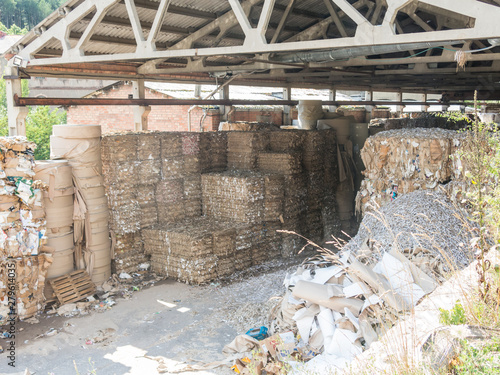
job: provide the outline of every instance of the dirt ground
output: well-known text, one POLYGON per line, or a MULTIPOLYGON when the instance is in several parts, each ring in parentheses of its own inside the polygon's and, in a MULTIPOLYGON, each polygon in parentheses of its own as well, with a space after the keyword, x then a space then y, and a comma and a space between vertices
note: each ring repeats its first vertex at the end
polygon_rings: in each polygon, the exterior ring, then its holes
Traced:
MULTIPOLYGON (((44 314, 38 317, 39 323, 18 322, 16 342, 16 368, 9 367, 6 353, 0 354, 0 375, 23 373, 27 369, 33 374, 75 375, 92 374, 103 375, 120 374, 157 374, 159 362, 148 357, 163 357, 169 368, 180 368, 182 363, 202 364, 225 359, 220 350, 237 335, 244 333, 249 329, 265 324, 269 308, 278 301, 269 299, 284 293, 283 280, 287 272, 293 271, 302 259, 273 261, 238 274, 225 281, 203 286, 191 286, 169 280, 162 281, 151 287, 136 292, 128 299, 116 298, 116 304, 102 313, 92 312, 88 315, 69 318, 44 314)), ((197 375, 220 374, 233 374, 229 367, 205 371, 196 371, 197 375)), ((7 341, 0 338, 0 343, 5 349, 7 341)), ((189 375, 194 372, 182 372, 189 375)))

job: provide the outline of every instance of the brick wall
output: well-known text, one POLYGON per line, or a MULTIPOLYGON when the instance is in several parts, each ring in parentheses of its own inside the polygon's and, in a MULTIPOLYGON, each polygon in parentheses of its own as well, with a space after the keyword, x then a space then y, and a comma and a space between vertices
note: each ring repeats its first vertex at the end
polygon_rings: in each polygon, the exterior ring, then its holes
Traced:
MULTIPOLYGON (((134 129, 133 106, 70 106, 67 112, 68 124, 100 124, 104 133, 134 129)), ((152 106, 148 118, 148 130, 174 131, 188 131, 188 110, 191 106, 152 106)), ((230 121, 263 122, 271 122, 277 125, 283 124, 283 110, 251 109, 237 108, 230 116, 230 121)), ((99 98, 127 98, 132 92, 132 85, 122 84, 100 92, 99 98)), ((218 109, 211 109, 206 111, 206 116, 201 123, 203 131, 216 131, 221 120, 218 109)), ((191 131, 200 131, 200 121, 204 114, 202 108, 196 107, 191 113, 191 131)), ((165 99, 172 98, 156 91, 146 89, 146 99, 165 99)))

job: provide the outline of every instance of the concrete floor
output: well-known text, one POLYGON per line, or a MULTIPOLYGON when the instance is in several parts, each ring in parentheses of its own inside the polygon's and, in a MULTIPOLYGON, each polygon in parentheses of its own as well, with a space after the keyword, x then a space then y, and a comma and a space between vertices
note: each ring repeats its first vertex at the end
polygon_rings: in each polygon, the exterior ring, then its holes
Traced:
MULTIPOLYGON (((156 374, 157 362, 143 356, 161 356, 178 361, 188 361, 192 359, 208 362, 224 358, 221 352, 223 346, 231 341, 236 334, 235 330, 227 325, 210 319, 214 309, 222 307, 211 306, 209 295, 201 293, 201 289, 171 281, 167 281, 159 285, 137 292, 128 300, 119 300, 117 304, 103 313, 95 313, 82 317, 69 318, 41 315, 39 324, 18 323, 16 329, 25 328, 17 336, 16 345, 16 369, 9 368, 5 353, 0 356, 0 374, 14 374, 27 368, 31 373, 64 375, 68 374, 156 374), (103 342, 87 346, 86 341, 98 337, 101 329, 111 333, 111 337, 103 342), (51 327, 62 331, 51 337, 34 338, 40 334, 47 332, 51 327), (159 301, 177 306, 169 307, 159 301)), ((220 371, 205 374, 224 373, 220 371)))
MULTIPOLYGON (((163 356, 171 366, 178 362, 196 364, 203 364, 224 359, 222 348, 233 340, 236 335, 244 332, 257 322, 244 315, 258 307, 253 314, 264 317, 267 309, 265 305, 269 298, 280 293, 287 266, 274 265, 274 269, 267 269, 262 272, 258 271, 223 286, 217 284, 200 287, 183 284, 169 280, 163 281, 154 286, 134 293, 130 299, 117 299, 117 304, 102 313, 93 312, 89 315, 70 318, 44 314, 39 317, 40 323, 32 324, 25 322, 17 322, 16 353, 16 368, 9 367, 6 353, 0 354, 0 375, 23 373, 26 368, 33 374, 75 375, 92 374, 103 375, 120 374, 157 374, 158 362, 144 356, 163 356), (89 345, 87 341, 102 337, 102 330, 108 334, 107 340, 89 345), (49 331, 53 327, 58 333, 52 336, 36 337, 49 331), (231 325, 231 317, 235 323, 231 325)), ((229 367, 205 371, 196 371, 197 375, 222 374, 233 374, 229 367)), ((6 341, 0 338, 0 344, 6 349, 6 341)), ((195 372, 182 372, 188 375, 195 372)))

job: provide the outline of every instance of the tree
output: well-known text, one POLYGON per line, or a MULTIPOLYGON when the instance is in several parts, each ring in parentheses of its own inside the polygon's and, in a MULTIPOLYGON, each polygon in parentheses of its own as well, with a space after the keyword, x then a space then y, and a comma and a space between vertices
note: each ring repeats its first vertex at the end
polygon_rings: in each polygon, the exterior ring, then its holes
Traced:
POLYGON ((65 0, 0 0, 0 21, 9 29, 12 25, 16 25, 31 29, 59 7, 65 0))
MULTIPOLYGON (((30 107, 26 120, 26 135, 29 140, 35 142, 38 146, 35 152, 35 158, 38 160, 45 160, 50 158, 50 136, 52 133, 52 126, 58 124, 66 124, 66 112, 55 109, 51 110, 49 106, 38 106, 36 107, 30 107)), ((0 136, 8 136, 8 125, 7 104, 5 80, 2 78, 0 81, 0 136)), ((28 80, 22 80, 22 92, 23 96, 28 96, 28 80)))

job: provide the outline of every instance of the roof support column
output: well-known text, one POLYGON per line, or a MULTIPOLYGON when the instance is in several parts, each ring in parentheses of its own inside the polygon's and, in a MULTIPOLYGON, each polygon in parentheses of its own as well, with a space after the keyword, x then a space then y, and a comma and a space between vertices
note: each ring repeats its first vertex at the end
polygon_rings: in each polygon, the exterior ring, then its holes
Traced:
POLYGON ((9 136, 26 136, 26 125, 25 121, 28 113, 28 107, 16 107, 14 101, 14 95, 22 96, 21 79, 17 75, 17 69, 12 67, 7 67, 5 77, 6 83, 7 108, 9 132, 9 136))
MULTIPOLYGON (((373 109, 376 107, 372 105, 365 105, 366 115, 365 120, 366 122, 370 122, 372 118, 373 109)), ((371 91, 365 91, 365 101, 372 101, 373 99, 373 91, 369 90, 371 91)))
MULTIPOLYGON (((222 105, 224 106, 220 106, 221 121, 227 121, 229 120, 228 115, 232 108, 232 106, 228 106, 222 105)), ((219 92, 219 95, 220 99, 229 99, 229 85, 225 85, 219 92)))
MULTIPOLYGON (((290 125, 292 124, 292 120, 291 111, 292 107, 288 105, 284 105, 286 106, 283 106, 283 125, 290 125)), ((283 88, 283 99, 286 100, 291 100, 291 87, 287 87, 283 88)))
MULTIPOLYGON (((330 90, 329 88, 329 101, 335 101, 336 99, 336 90, 333 86, 330 90)), ((338 107, 335 105, 330 105, 328 108, 330 112, 334 112, 336 111, 338 107)))
MULTIPOLYGON (((134 106, 134 130, 139 131, 148 130, 148 116, 151 110, 151 106, 134 106)), ((137 81, 133 81, 133 99, 145 99, 145 89, 144 80, 139 80, 137 81)))
MULTIPOLYGON (((427 93, 423 93, 425 94, 421 94, 421 96, 420 100, 423 102, 427 102, 427 93)), ((424 112, 428 112, 429 106, 429 105, 425 104, 427 105, 422 105, 421 107, 421 111, 424 112)))
MULTIPOLYGON (((405 105, 398 104, 397 106, 396 104, 396 112, 398 113, 399 117, 402 117, 403 111, 405 107, 405 105)), ((402 102, 403 100, 403 94, 402 92, 398 92, 396 101, 398 102, 402 102)))

